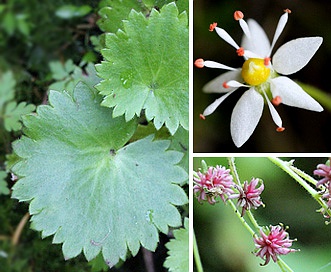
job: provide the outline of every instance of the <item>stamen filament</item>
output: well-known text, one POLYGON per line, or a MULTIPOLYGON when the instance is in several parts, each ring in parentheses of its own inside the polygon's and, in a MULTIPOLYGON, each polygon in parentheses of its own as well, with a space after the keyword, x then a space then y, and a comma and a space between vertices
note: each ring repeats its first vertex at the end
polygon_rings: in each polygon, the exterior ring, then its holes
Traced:
POLYGON ((285 10, 284 14, 281 16, 277 26, 276 29, 273 39, 272 44, 269 51, 268 56, 270 56, 272 52, 273 48, 282 32, 286 24, 288 19, 288 14, 291 13, 285 10))
POLYGON ((204 66, 210 68, 215 68, 228 70, 232 70, 234 71, 238 69, 234 68, 224 65, 223 64, 212 61, 204 61, 204 66))
MULTIPOLYGON (((204 116, 204 117, 209 115, 213 113, 217 108, 229 95, 233 93, 236 89, 233 90, 227 93, 221 97, 217 99, 205 109, 202 115, 204 116)), ((201 118, 201 115, 200 116, 201 118)))
MULTIPOLYGON (((265 98, 267 102, 267 104, 269 108, 272 118, 274 122, 278 127, 276 130, 279 132, 282 127, 282 121, 278 113, 272 104, 269 100, 264 90, 262 91, 265 98)), ((284 131, 284 128, 283 129, 284 131)))
POLYGON ((224 29, 217 27, 215 29, 217 33, 221 38, 232 46, 236 49, 239 49, 239 46, 233 39, 224 29))

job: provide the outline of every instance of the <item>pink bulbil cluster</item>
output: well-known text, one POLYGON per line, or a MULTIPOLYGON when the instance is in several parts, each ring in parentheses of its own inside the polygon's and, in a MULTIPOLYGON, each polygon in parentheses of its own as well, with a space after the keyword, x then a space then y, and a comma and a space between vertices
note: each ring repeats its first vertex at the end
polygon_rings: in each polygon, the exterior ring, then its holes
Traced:
POLYGON ((219 196, 225 202, 226 198, 230 195, 234 193, 233 189, 234 185, 233 179, 230 173, 230 170, 220 166, 214 167, 209 167, 206 173, 196 172, 193 179, 194 181, 194 185, 193 189, 195 194, 197 197, 199 202, 207 201, 211 204, 217 203, 215 197, 219 196))
POLYGON ((268 264, 271 257, 274 262, 278 262, 278 255, 285 255, 291 252, 298 251, 295 249, 291 249, 292 243, 294 240, 289 239, 289 235, 283 227, 283 226, 278 225, 276 226, 270 226, 270 228, 260 228, 260 237, 256 236, 254 239, 256 250, 255 255, 262 258, 265 262, 263 266, 268 264))
POLYGON ((264 188, 262 181, 260 187, 256 188, 260 180, 260 179, 253 178, 249 184, 246 180, 241 188, 241 186, 235 186, 238 190, 239 194, 234 194, 229 198, 236 198, 238 199, 237 206, 238 206, 242 207, 242 211, 241 216, 244 216, 246 210, 255 209, 257 209, 259 206, 264 205, 262 201, 260 196, 264 188))
MULTIPOLYGON (((316 175, 322 177, 322 179, 320 179, 316 185, 317 188, 321 188, 325 190, 325 191, 321 197, 327 201, 327 205, 330 210, 331 206, 331 168, 329 165, 325 164, 319 164, 318 166, 317 164, 317 169, 313 171, 314 175, 316 175)), ((331 218, 323 207, 320 211, 324 216, 326 218, 331 218)))

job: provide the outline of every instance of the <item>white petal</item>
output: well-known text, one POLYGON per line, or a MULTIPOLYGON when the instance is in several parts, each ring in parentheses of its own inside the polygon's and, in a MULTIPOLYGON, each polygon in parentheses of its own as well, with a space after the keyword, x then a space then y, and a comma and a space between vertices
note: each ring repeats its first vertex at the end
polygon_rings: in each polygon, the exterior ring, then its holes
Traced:
POLYGON ((231 45, 236 49, 240 48, 239 47, 238 45, 233 39, 224 29, 217 27, 215 29, 218 35, 225 41, 231 45))
POLYGON ((234 92, 234 91, 238 88, 234 89, 229 92, 221 97, 217 99, 204 110, 203 115, 203 116, 207 116, 213 113, 217 108, 230 94, 234 92))
POLYGON ((309 37, 305 38, 299 38, 288 42, 280 47, 274 55, 272 59, 274 69, 279 73, 286 75, 292 74, 302 69, 310 60, 316 52, 322 43, 323 39, 322 37, 309 37))
POLYGON ((242 42, 241 44, 244 49, 245 50, 249 50, 253 52, 259 56, 261 58, 268 57, 268 54, 270 50, 270 43, 268 38, 265 32, 261 26, 254 20, 252 19, 248 19, 247 22, 248 26, 250 30, 251 39, 249 39, 245 34, 243 37, 242 42))
POLYGON ((319 112, 324 111, 321 105, 309 95, 297 84, 293 81, 287 77, 280 76, 282 77, 273 78, 270 82, 271 90, 273 97, 280 96, 282 100, 282 103, 287 105, 306 109, 319 112))
POLYGON ((203 87, 203 91, 207 93, 226 93, 234 89, 235 88, 224 88, 223 85, 224 82, 227 82, 231 80, 235 80, 243 82, 243 80, 241 76, 241 69, 237 69, 236 71, 230 71, 223 74, 222 74, 209 82, 203 87))
POLYGON ((239 23, 245 35, 250 39, 251 39, 250 32, 250 30, 247 23, 246 24, 245 20, 241 19, 240 18, 239 23))
POLYGON ((235 68, 233 68, 217 62, 213 61, 210 61, 206 60, 208 61, 204 61, 204 66, 210 68, 215 68, 229 70, 238 70, 235 68))
POLYGON ((247 58, 262 58, 261 55, 255 53, 249 50, 244 49, 244 56, 247 58))
POLYGON ((275 44, 283 30, 287 22, 288 18, 288 13, 286 12, 281 16, 276 29, 275 32, 272 43, 270 50, 268 54, 268 56, 270 56, 273 48, 275 44))
POLYGON ((231 132, 232 138, 234 142, 237 147, 241 147, 249 138, 252 134, 256 127, 261 117, 263 110, 264 100, 262 96, 252 88, 243 94, 237 103, 233 110, 231 118, 231 132))
POLYGON ((242 83, 235 80, 231 80, 225 83, 230 87, 237 87, 235 88, 244 87, 251 87, 247 85, 245 85, 242 83))
POLYGON ((280 128, 282 127, 282 122, 281 118, 275 108, 269 100, 265 92, 263 90, 263 93, 268 105, 272 118, 275 124, 280 128))

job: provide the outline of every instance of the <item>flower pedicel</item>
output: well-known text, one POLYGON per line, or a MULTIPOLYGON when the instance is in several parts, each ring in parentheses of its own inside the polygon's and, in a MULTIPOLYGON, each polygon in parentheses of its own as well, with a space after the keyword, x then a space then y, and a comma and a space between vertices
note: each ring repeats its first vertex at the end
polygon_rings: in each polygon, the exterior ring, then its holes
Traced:
POLYGON ((267 103, 273 120, 276 125, 279 132, 285 129, 282 125, 282 121, 274 106, 282 103, 287 105, 306 109, 319 112, 323 111, 321 105, 311 97, 297 84, 289 78, 283 75, 290 75, 302 69, 310 60, 316 52, 322 43, 323 37, 314 37, 298 38, 286 43, 279 48, 273 56, 271 62, 271 54, 275 44, 283 30, 288 20, 288 15, 291 11, 286 9, 280 18, 271 45, 264 31, 256 21, 249 19, 247 23, 243 20, 244 14, 239 11, 234 12, 234 17, 239 23, 244 33, 244 35, 241 48, 224 29, 217 27, 217 23, 211 24, 209 30, 214 31, 224 40, 235 48, 238 56, 242 56, 245 60, 242 68, 233 68, 213 61, 197 59, 194 64, 199 68, 206 67, 224 69, 229 71, 217 77, 205 85, 203 90, 208 93, 226 93, 222 97, 218 98, 204 110, 203 114, 200 115, 202 119, 213 113, 220 104, 232 93, 240 87, 248 87, 249 89, 240 98, 234 108, 232 113, 230 126, 232 138, 236 146, 240 147, 249 139, 256 127, 259 121, 263 111, 264 101, 267 103))

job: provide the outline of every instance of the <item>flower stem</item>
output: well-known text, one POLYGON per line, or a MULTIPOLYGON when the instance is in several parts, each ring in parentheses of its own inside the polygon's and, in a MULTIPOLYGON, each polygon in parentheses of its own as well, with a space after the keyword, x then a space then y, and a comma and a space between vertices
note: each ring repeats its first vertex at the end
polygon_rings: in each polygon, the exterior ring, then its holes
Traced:
POLYGON ((277 263, 282 271, 285 272, 294 272, 279 256, 278 259, 277 263))
POLYGON ((319 195, 317 191, 315 190, 306 182, 290 167, 292 167, 292 163, 291 161, 289 162, 282 161, 281 159, 274 157, 269 157, 267 158, 283 170, 299 183, 305 190, 315 198, 319 195))
MULTIPOLYGON (((246 221, 241 215, 237 209, 236 205, 235 205, 231 199, 226 200, 229 202, 232 208, 239 219, 246 229, 253 235, 255 234, 254 230, 252 229, 246 221)), ((233 178, 235 182, 236 183, 241 186, 241 185, 238 173, 236 169, 235 162, 235 158, 233 157, 229 157, 228 160, 229 165, 233 178)), ((252 213, 249 211, 247 211, 249 218, 251 222, 258 231, 260 228, 252 213)))
POLYGON ((250 210, 247 210, 246 213, 248 216, 254 227, 255 227, 258 232, 260 228, 260 227, 257 222, 252 213, 250 210))
POLYGON ((312 184, 316 186, 316 185, 318 181, 313 178, 312 177, 301 170, 292 165, 293 166, 290 166, 291 169, 300 176, 312 184))
POLYGON ((229 159, 228 157, 228 161, 230 169, 233 174, 233 178, 235 182, 236 183, 241 186, 240 180, 236 169, 235 163, 235 159, 234 157, 230 157, 229 159))
MULTIPOLYGON (((229 202, 232 208, 239 219, 246 229, 253 235, 255 235, 255 232, 254 231, 249 225, 244 218, 244 217, 240 216, 242 215, 240 214, 232 200, 228 199, 227 201, 229 202)), ((255 219, 254 221, 256 222, 255 219)))
POLYGON ((274 157, 269 157, 267 158, 283 170, 288 174, 302 186, 322 207, 330 217, 331 215, 331 210, 330 210, 325 202, 320 196, 319 192, 318 192, 314 189, 304 180, 301 177, 305 178, 308 181, 313 184, 316 184, 316 181, 311 177, 302 171, 296 168, 292 165, 292 161, 288 162, 282 161, 281 159, 274 157))
POLYGON ((196 265, 197 271, 198 272, 203 272, 203 269, 201 261, 199 252, 197 243, 196 238, 194 231, 195 230, 191 230, 193 231, 193 252, 196 265))

